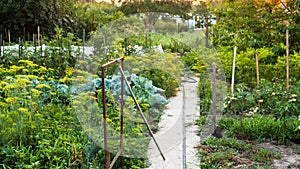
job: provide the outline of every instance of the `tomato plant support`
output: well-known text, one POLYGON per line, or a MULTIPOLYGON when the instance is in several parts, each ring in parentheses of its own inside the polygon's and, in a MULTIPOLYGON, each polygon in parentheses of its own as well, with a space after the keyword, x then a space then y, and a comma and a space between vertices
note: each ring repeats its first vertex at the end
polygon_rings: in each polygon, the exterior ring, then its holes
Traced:
MULTIPOLYGON (((236 52, 237 48, 238 47, 234 46, 234 53, 233 62, 232 71, 232 75, 231 90, 231 100, 234 96, 234 83, 235 71, 236 57, 236 52)), ((232 104, 234 103, 231 102, 231 108, 233 105, 232 104)))
POLYGON ((256 62, 256 72, 257 84, 258 88, 257 92, 258 100, 258 108, 260 108, 260 90, 259 83, 260 85, 259 72, 259 63, 258 54, 259 53, 255 52, 256 62))
POLYGON ((38 26, 37 29, 38 35, 37 36, 38 42, 38 46, 40 46, 40 26, 38 26))
POLYGON ((212 101, 213 99, 212 106, 212 112, 213 116, 212 120, 213 126, 213 131, 217 130, 216 129, 216 65, 214 61, 212 64, 213 73, 212 80, 212 101))
POLYGON ((1 47, 2 49, 2 34, 0 34, 0 55, 0 57, 2 53, 1 52, 2 52, 1 47))
POLYGON ((288 92, 289 88, 289 32, 287 27, 286 29, 286 89, 288 92))
MULTIPOLYGON (((123 116, 124 118, 123 112, 124 114, 123 109, 124 103, 123 99, 124 91, 124 87, 121 87, 121 113, 121 117, 120 124, 121 122, 120 133, 120 150, 116 155, 112 161, 112 163, 110 163, 110 153, 107 140, 107 130, 106 111, 106 105, 105 78, 105 68, 113 64, 117 63, 121 63, 121 67, 123 67, 123 64, 124 58, 120 58, 115 60, 114 60, 106 64, 101 67, 102 83, 102 94, 103 112, 103 117, 104 135, 104 139, 105 157, 105 168, 107 169, 111 169, 116 161, 122 153, 123 149, 123 116)), ((124 86, 123 79, 121 82, 121 86, 124 86)))
POLYGON ((10 47, 11 40, 10 33, 10 29, 8 29, 8 41, 10 47))

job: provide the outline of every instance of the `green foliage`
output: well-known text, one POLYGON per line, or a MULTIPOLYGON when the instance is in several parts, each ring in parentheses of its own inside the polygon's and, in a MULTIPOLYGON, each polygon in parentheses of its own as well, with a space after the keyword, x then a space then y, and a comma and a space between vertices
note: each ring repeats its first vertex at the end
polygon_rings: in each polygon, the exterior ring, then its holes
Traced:
MULTIPOLYGON (((285 79, 286 73, 286 66, 285 62, 286 58, 285 56, 281 56, 275 55, 271 48, 267 48, 263 47, 258 49, 248 48, 243 51, 237 52, 236 61, 235 79, 235 83, 245 83, 251 85, 256 82, 256 65, 255 52, 257 52, 259 60, 259 75, 261 79, 265 79, 271 81, 275 77, 279 79, 285 79)), ((228 46, 226 47, 222 47, 218 48, 217 52, 219 57, 222 62, 222 65, 224 69, 227 81, 231 81, 232 68, 233 60, 233 47, 228 46)), ((295 52, 292 54, 290 54, 290 77, 293 79, 300 79, 300 75, 296 72, 299 71, 299 52, 295 52)), ((239 51, 239 47, 237 50, 239 51)))
POLYGON ((280 158, 280 154, 277 154, 270 150, 262 148, 258 148, 256 151, 252 152, 251 156, 250 154, 250 159, 254 160, 255 161, 260 162, 271 161, 276 158, 276 159, 280 158))
POLYGON ((180 78, 182 74, 184 69, 184 65, 172 54, 152 53, 151 52, 145 54, 141 56, 127 56, 125 60, 126 63, 131 72, 132 72, 140 76, 146 77, 152 81, 153 85, 157 87, 162 88, 165 92, 166 97, 170 97, 175 95, 180 81, 180 78), (142 63, 139 61, 143 61, 142 63))
POLYGON ((58 27, 64 29, 65 31, 73 33, 77 37, 82 37, 83 28, 88 32, 93 31, 113 20, 123 17, 123 13, 116 10, 117 7, 105 5, 101 3, 83 4, 75 0, 62 0, 58 1, 54 0, 43 0, 39 1, 27 0, 26 1, 20 0, 16 1, 6 0, 2 3, 0 10, 1 18, 0 31, 3 35, 4 40, 8 42, 8 30, 10 30, 10 37, 12 42, 17 42, 18 38, 21 37, 25 40, 30 40, 33 34, 37 34, 37 28, 39 25, 42 38, 49 37, 55 33, 54 29, 58 27))
POLYGON ((295 141, 299 140, 299 132, 295 131, 295 129, 299 124, 297 118, 291 117, 285 121, 287 125, 285 129, 282 126, 284 122, 283 120, 274 118, 275 117, 269 116, 258 115, 254 117, 247 117, 243 119, 243 128, 240 127, 240 122, 238 119, 230 118, 224 118, 219 121, 219 125, 225 129, 227 129, 227 133, 231 135, 237 136, 239 138, 252 140, 265 141, 277 141, 283 143, 289 140, 295 141))
MULTIPOLYGON (((202 168, 232 168, 236 166, 243 165, 247 166, 256 162, 260 163, 262 162, 266 164, 270 163, 274 158, 278 158, 279 154, 274 153, 274 152, 267 149, 261 148, 257 148, 251 144, 248 144, 241 141, 237 141, 236 139, 228 138, 219 139, 217 138, 209 138, 201 142, 201 145, 199 145, 199 150, 198 154, 201 159, 200 166, 202 168), (252 161, 247 160, 246 158, 250 158, 252 161)), ((252 167, 256 166, 255 163, 252 167)))
POLYGON ((220 46, 238 46, 239 50, 245 51, 248 47, 255 48, 270 47, 277 54, 282 55, 285 51, 280 48, 280 43, 285 43, 285 29, 290 29, 290 49, 298 51, 299 49, 299 42, 292 36, 299 36, 299 15, 297 11, 299 8, 299 3, 297 0, 293 0, 285 2, 285 8, 283 8, 279 5, 265 1, 249 1, 245 0, 233 1, 227 0, 222 4, 214 8, 213 13, 218 19, 216 24, 213 27, 212 40, 215 45, 220 46), (284 24, 284 20, 291 22, 288 27, 284 24))
POLYGON ((250 130, 246 129, 242 129, 236 124, 236 128, 231 131, 238 132, 240 137, 245 137, 249 139, 258 139, 263 138, 273 140, 277 140, 281 142, 294 141, 298 139, 299 135, 296 129, 298 125, 297 118, 299 115, 299 110, 300 106, 298 101, 299 99, 299 82, 295 82, 291 87, 287 93, 286 88, 283 81, 279 80, 274 80, 272 83, 266 80, 262 80, 259 88, 256 87, 252 89, 244 84, 240 84, 236 86, 236 92, 234 93, 234 97, 228 96, 226 99, 224 106, 224 114, 242 114, 242 116, 249 116, 256 117, 252 120, 243 120, 243 125, 247 126, 248 125, 254 125, 252 126, 248 126, 250 130), (271 115, 266 117, 257 117, 258 114, 271 115), (258 102, 260 102, 260 107, 258 107, 258 102), (260 98, 258 100, 258 93, 260 98), (257 129, 259 131, 253 131, 257 129))
POLYGON ((140 13, 156 13, 154 12, 163 13, 168 13, 174 15, 178 15, 182 17, 183 18, 188 18, 190 17, 188 13, 188 12, 192 7, 192 2, 190 1, 182 1, 178 0, 166 1, 157 1, 146 0, 142 1, 127 1, 120 6, 120 11, 124 12, 126 15, 140 13))
POLYGON ((212 89, 211 82, 209 78, 209 77, 203 75, 199 77, 201 78, 200 79, 198 83, 198 94, 201 99, 200 100, 200 112, 202 115, 206 115, 210 113, 210 110, 212 102, 212 89))
MULTIPOLYGON (((71 97, 75 90, 71 84, 77 84, 77 80, 83 83, 91 83, 87 79, 73 78, 73 74, 81 75, 85 73, 75 70, 70 67, 64 68, 63 74, 57 75, 56 70, 50 67, 56 64, 58 68, 62 66, 57 63, 49 63, 49 67, 41 66, 30 60, 18 60, 12 55, 6 59, 15 58, 11 62, 11 66, 6 65, 1 66, 0 71, 1 82, 0 99, 1 112, 0 113, 0 166, 4 166, 10 168, 44 168, 45 166, 53 168, 72 168, 104 166, 104 152, 97 142, 88 136, 81 126, 78 120, 78 115, 71 97)), ((163 91, 153 86, 151 81, 145 78, 132 75, 129 79, 138 99, 142 109, 146 112, 146 117, 154 124, 159 120, 163 107, 167 102, 163 95, 163 91)), ((124 135, 129 138, 136 137, 130 142, 125 142, 126 146, 137 147, 136 142, 147 132, 135 107, 132 99, 126 98, 126 103, 130 109, 125 110, 126 118, 125 122, 126 128, 124 135)), ((119 109, 111 103, 108 107, 108 121, 115 130, 119 130, 119 109)), ((117 165, 122 165, 123 169, 127 166, 139 168, 146 167, 143 159, 123 158, 123 163, 117 162, 117 165)), ((108 88, 117 93, 120 86, 113 79, 117 81, 120 76, 107 79, 108 88)), ((148 145, 147 142, 139 142, 137 151, 144 153, 148 145)), ((112 103, 114 103, 114 97, 109 97, 112 103)), ((53 56, 49 53, 45 52, 46 56, 53 56)), ((88 89, 77 89, 77 91, 84 91, 88 89)), ((69 43, 66 38, 62 43, 69 43)), ((101 86, 95 80, 95 85, 101 86)), ((31 59, 38 62, 37 58, 31 59)), ((23 57, 26 58, 26 52, 23 57)))

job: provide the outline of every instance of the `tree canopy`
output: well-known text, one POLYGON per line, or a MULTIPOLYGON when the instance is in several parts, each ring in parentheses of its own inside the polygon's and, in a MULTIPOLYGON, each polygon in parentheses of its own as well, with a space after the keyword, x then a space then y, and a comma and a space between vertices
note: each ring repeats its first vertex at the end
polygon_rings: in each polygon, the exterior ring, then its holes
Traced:
POLYGON ((144 1, 136 0, 130 0, 122 3, 120 7, 120 9, 124 14, 128 15, 132 14, 149 12, 166 13, 173 15, 178 15, 182 17, 183 18, 189 18, 189 12, 192 8, 192 1, 169 0, 142 0, 144 1))
POLYGON ((12 41, 16 41, 20 36, 28 40, 28 37, 32 37, 32 34, 37 33, 37 27, 40 26, 41 33, 45 36, 49 36, 53 35, 56 27, 62 28, 66 32, 71 32, 78 36, 82 34, 82 30, 84 29, 88 32, 95 30, 97 27, 123 16, 122 12, 118 12, 116 6, 100 3, 81 3, 76 0, 41 0, 37 1, 33 0, 3 0, 0 9, 0 33, 4 35, 4 39, 8 37, 8 30, 11 35, 12 41))
POLYGON ((254 48, 269 47, 273 48, 275 53, 285 52, 283 51, 281 46, 285 43, 285 30, 290 29, 290 42, 292 50, 299 50, 299 42, 298 38, 300 35, 300 17, 299 13, 300 5, 300 0, 288 0, 283 3, 275 0, 266 1, 252 0, 225 0, 220 7, 216 8, 213 13, 218 19, 217 23, 213 27, 212 40, 215 45, 235 45, 242 50, 250 47, 254 48), (285 26, 285 22, 290 22, 289 26, 285 26))

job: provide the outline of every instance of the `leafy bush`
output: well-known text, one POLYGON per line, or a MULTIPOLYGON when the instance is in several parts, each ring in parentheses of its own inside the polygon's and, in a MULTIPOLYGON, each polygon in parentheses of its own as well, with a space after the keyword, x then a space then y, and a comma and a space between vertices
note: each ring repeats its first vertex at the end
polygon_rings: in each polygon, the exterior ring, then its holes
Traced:
POLYGON ((126 67, 128 71, 136 74, 139 76, 145 77, 151 80, 154 86, 161 88, 166 91, 165 92, 166 97, 170 97, 175 95, 177 91, 179 84, 182 73, 183 75, 184 66, 176 56, 172 54, 164 54, 155 52, 153 53, 149 52, 141 56, 126 56, 125 61, 126 67))
MULTIPOLYGON (((285 56, 276 56, 272 51, 272 49, 268 48, 261 48, 257 49, 249 48, 244 51, 237 51, 236 62, 235 83, 243 83, 247 84, 252 85, 256 82, 256 73, 255 52, 259 53, 258 54, 259 60, 259 71, 261 79, 265 79, 269 81, 272 81, 274 77, 281 79, 285 79, 286 74, 285 73, 286 71, 285 56)), ((218 55, 221 59, 222 63, 225 73, 227 81, 231 81, 232 68, 233 56, 233 47, 229 46, 225 47, 219 47, 217 51, 218 55)), ((299 66, 299 53, 297 52, 292 53, 294 54, 290 54, 290 77, 296 79, 300 79, 298 72, 299 66)))
POLYGON ((271 141, 278 141, 282 143, 286 142, 288 138, 288 140, 296 141, 300 139, 300 133, 294 130, 299 124, 297 118, 289 118, 286 122, 287 125, 286 128, 283 128, 284 121, 280 119, 277 119, 271 116, 259 115, 253 117, 247 117, 243 119, 243 128, 240 127, 240 122, 238 119, 230 118, 222 118, 219 122, 219 124, 222 128, 227 129, 228 134, 231 134, 239 138, 253 140, 266 141, 264 140, 271 141))

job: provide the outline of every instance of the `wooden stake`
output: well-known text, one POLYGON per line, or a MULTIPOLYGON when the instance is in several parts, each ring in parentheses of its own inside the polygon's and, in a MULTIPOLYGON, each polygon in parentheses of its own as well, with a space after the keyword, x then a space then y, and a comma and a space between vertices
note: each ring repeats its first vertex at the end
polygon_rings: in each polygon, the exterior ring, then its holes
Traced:
POLYGON ((0 34, 0 55, 1 57, 1 52, 2 48, 1 50, 2 46, 2 34, 0 34))
POLYGON ((212 82, 212 101, 213 99, 212 108, 212 113, 213 117, 212 121, 213 125, 213 131, 217 130, 216 129, 216 66, 215 62, 213 62, 212 67, 213 71, 212 82))
POLYGON ((38 38, 37 36, 38 40, 38 46, 40 46, 40 27, 38 25, 38 38))
POLYGON ((256 70, 257 84, 258 88, 257 92, 258 100, 258 108, 260 108, 260 90, 259 83, 260 85, 259 72, 259 63, 258 54, 259 53, 255 52, 256 60, 256 70))
POLYGON ((288 92, 289 88, 289 36, 288 27, 286 30, 286 89, 288 92))
POLYGON ((232 71, 232 75, 231 90, 231 94, 233 98, 234 95, 234 84, 235 70, 236 56, 237 47, 235 45, 234 50, 234 55, 233 62, 232 71))
POLYGON ((85 50, 84 52, 85 44, 85 29, 83 29, 83 33, 82 40, 83 41, 82 46, 82 55, 84 58, 84 54, 85 50))
POLYGON ((8 40, 9 46, 11 42, 10 33, 10 29, 8 29, 8 40))

